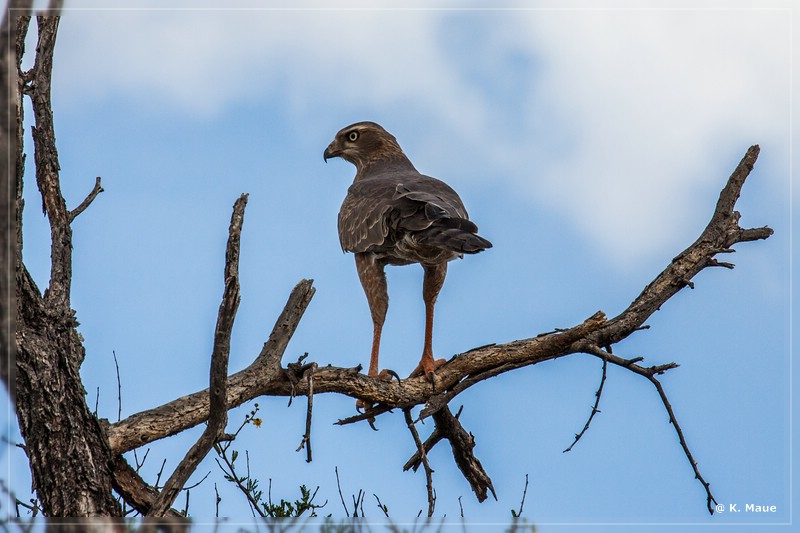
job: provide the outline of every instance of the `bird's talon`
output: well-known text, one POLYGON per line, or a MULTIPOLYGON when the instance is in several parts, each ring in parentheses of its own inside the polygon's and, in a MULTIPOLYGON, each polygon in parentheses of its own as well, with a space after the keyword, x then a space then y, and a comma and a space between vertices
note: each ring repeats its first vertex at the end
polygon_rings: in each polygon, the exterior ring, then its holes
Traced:
POLYGON ((391 382, 392 378, 396 378, 398 382, 402 380, 396 371, 389 369, 383 369, 379 375, 379 379, 386 381, 391 382))

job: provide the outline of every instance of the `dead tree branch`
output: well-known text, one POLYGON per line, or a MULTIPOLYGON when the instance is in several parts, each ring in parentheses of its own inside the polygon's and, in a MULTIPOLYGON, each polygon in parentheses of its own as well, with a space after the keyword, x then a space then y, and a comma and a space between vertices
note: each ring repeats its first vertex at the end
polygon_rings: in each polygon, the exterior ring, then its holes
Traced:
POLYGON ((512 515, 515 519, 521 516, 524 508, 524 505, 528 487, 529 482, 527 473, 525 476, 525 483, 521 500, 520 506, 518 511, 515 512, 512 508, 512 515))
MULTIPOLYGON (((592 421, 595 415, 600 412, 598 408, 604 385, 606 380, 608 359, 603 354, 603 362, 601 379, 599 387, 595 394, 595 401, 590 414, 582 430, 576 434, 572 443, 562 452, 564 453, 569 452, 574 446, 583 436, 589 428, 592 421)), ((527 486, 527 478, 526 480, 526 488, 527 486)))
POLYGON ((92 190, 79 206, 72 210, 69 214, 69 221, 71 222, 80 214, 87 209, 98 195, 102 192, 105 192, 101 185, 101 179, 98 175, 95 184, 92 190))
POLYGON ((452 453, 456 464, 470 485, 480 503, 487 499, 489 490, 496 501, 497 497, 490 478, 473 452, 475 445, 475 440, 473 435, 465 430, 458 419, 452 414, 449 408, 445 407, 434 414, 433 418, 437 428, 450 443, 452 453))
MULTIPOLYGON (((445 438, 445 434, 437 424, 434 429, 434 430, 425 441, 423 444, 423 450, 427 453, 440 441, 445 438)), ((410 469, 417 470, 421 464, 421 459, 420 452, 416 451, 406 463, 403 467, 403 470, 406 471, 410 469)), ((456 420, 458 420, 463 410, 463 404, 454 416, 456 420)))
MULTIPOLYGON (((475 440, 473 435, 465 430, 459 421, 459 417, 463 409, 463 405, 454 416, 447 406, 433 414, 435 429, 423 444, 422 448, 427 454, 441 439, 447 439, 450 443, 453 456, 457 466, 469 483, 479 502, 485 501, 488 496, 488 490, 497 499, 491 480, 474 454, 475 440)), ((404 464, 404 471, 412 468, 416 471, 421 463, 421 456, 419 450, 404 464)))
POLYGON ((227 422, 227 387, 228 365, 233 324, 240 301, 240 289, 238 267, 240 252, 240 241, 247 195, 243 194, 235 203, 231 220, 226 251, 225 282, 224 294, 219 309, 210 368, 209 407, 208 424, 200 438, 185 456, 165 485, 160 495, 151 508, 148 516, 161 517, 168 511, 178 494, 202 460, 224 433, 227 422))
MULTIPOLYGON (((287 380, 279 364, 287 345, 293 334, 315 291, 312 285, 312 280, 302 280, 294 288, 267 341, 253 363, 245 369, 230 376, 227 383, 227 402, 229 410, 250 400, 266 394, 274 380, 287 380)), ((204 422, 209 417, 208 389, 183 397, 157 408, 139 413, 110 426, 107 432, 112 449, 123 452, 180 432, 204 422)))
POLYGON ((317 368, 317 363, 311 363, 305 371, 308 386, 307 391, 307 410, 305 431, 300 444, 296 451, 299 451, 306 447, 307 457, 306 461, 309 463, 312 462, 311 435, 311 431, 313 410, 313 397, 314 393, 313 384, 313 375, 317 368))
MULTIPOLYGON (((374 379, 350 369, 329 366, 318 368, 313 375, 313 391, 308 380, 289 379, 287 372, 273 372, 254 380, 251 370, 263 356, 263 351, 251 367, 229 378, 229 403, 231 407, 262 395, 289 396, 312 393, 333 392, 348 395, 376 405, 369 412, 339 421, 343 424, 373 418, 394 408, 408 409, 417 405, 425 405, 419 417, 435 416, 438 431, 449 421, 455 421, 458 430, 447 439, 451 442, 464 442, 454 453, 456 457, 470 458, 474 442, 449 411, 436 419, 454 397, 475 384, 508 371, 577 353, 584 353, 603 358, 605 366, 609 363, 657 382, 654 376, 677 367, 676 362, 647 367, 639 364, 644 358, 624 359, 600 348, 608 347, 647 327, 644 322, 682 288, 693 284, 692 278, 706 267, 721 265, 713 256, 720 253, 729 253, 735 244, 770 237, 771 228, 744 229, 738 226, 739 213, 733 210, 741 189, 757 158, 759 149, 754 145, 747 152, 726 183, 710 221, 697 240, 679 255, 616 317, 607 319, 603 312, 598 312, 576 326, 556 330, 547 334, 508 343, 486 345, 455 356, 436 370, 435 389, 427 379, 420 377, 390 382, 374 379)), ((130 417, 109 427, 109 440, 114 451, 123 451, 183 430, 205 420, 209 414, 200 401, 202 392, 175 401, 165 406, 130 417), (173 413, 168 420, 158 423, 164 413, 173 413)), ((309 282, 300 282, 282 316, 287 314, 292 306, 299 311, 292 314, 298 321, 313 292, 309 282), (301 305, 291 304, 297 296, 301 305)), ((461 468, 468 480, 474 474, 478 481, 470 481, 479 499, 485 498, 492 483, 482 468, 473 467, 461 468)), ((698 477, 708 490, 680 433, 682 445, 698 477)), ((278 368, 282 351, 273 353, 274 370, 278 368)), ((677 422, 672 413, 670 418, 677 430, 677 422)), ((295 320, 288 330, 293 331, 297 324, 295 320)), ((714 500, 709 491, 709 502, 714 500)))
MULTIPOLYGON (((147 484, 122 456, 118 455, 114 463, 114 490, 121 495, 124 501, 143 516, 147 515, 160 494, 156 488, 147 484)), ((175 518, 183 518, 183 515, 170 507, 164 516, 169 516, 175 518)))
POLYGON ((50 226, 51 242, 51 276, 43 297, 22 261, 21 217, 22 161, 22 106, 17 108, 18 141, 17 152, 17 200, 15 205, 17 226, 15 275, 17 310, 16 344, 17 406, 21 432, 25 440, 35 488, 46 516, 120 516, 121 507, 112 494, 112 454, 103 430, 87 406, 79 370, 85 355, 74 312, 70 305, 72 266, 72 234, 69 214, 61 190, 51 102, 51 76, 59 16, 58 5, 46 15, 38 16, 38 41, 35 61, 31 71, 22 73, 21 66, 29 17, 18 17, 16 30, 17 70, 19 101, 24 94, 31 98, 35 125, 32 129, 36 164, 36 179, 50 226))
POLYGON ((710 487, 710 483, 707 483, 699 471, 697 463, 689 449, 680 426, 675 415, 671 405, 659 380, 652 375, 647 377, 656 388, 660 398, 669 416, 670 423, 672 424, 677 434, 683 450, 693 469, 696 479, 703 485, 707 498, 707 508, 710 514, 714 514, 714 506, 717 502, 711 492, 710 487))
POLYGON ((588 335, 587 339, 597 346, 610 346, 625 338, 642 326, 646 320, 673 296, 689 283, 700 271, 713 264, 714 256, 719 253, 730 253, 734 244, 767 238, 773 234, 773 229, 766 227, 751 229, 743 229, 738 224, 740 214, 733 209, 746 179, 753 168, 759 153, 759 147, 755 145, 750 147, 729 178, 721 193, 711 220, 696 241, 672 260, 665 270, 660 273, 625 310, 602 327, 588 335))
POLYGON ((428 503, 428 517, 432 517, 435 507, 436 497, 432 482, 432 475, 433 471, 429 463, 425 449, 416 428, 409 409, 403 409, 405 420, 408 428, 411 433, 421 459, 422 464, 424 468, 426 479, 426 484, 428 503))
POLYGON ((16 297, 14 287, 14 274, 19 260, 18 251, 20 247, 19 217, 13 217, 21 198, 21 183, 24 160, 22 152, 22 80, 18 75, 15 48, 24 47, 24 34, 20 40, 19 32, 21 27, 27 32, 27 22, 32 6, 32 1, 9 0, 0 25, 0 148, 0 171, 7 172, 7 179, 0 188, 0 211, 3 215, 0 219, 0 287, 0 378, 6 386, 13 404, 16 396, 15 375, 13 363, 17 351, 13 340, 16 327, 16 297), (25 24, 18 24, 19 17, 25 17, 25 24))

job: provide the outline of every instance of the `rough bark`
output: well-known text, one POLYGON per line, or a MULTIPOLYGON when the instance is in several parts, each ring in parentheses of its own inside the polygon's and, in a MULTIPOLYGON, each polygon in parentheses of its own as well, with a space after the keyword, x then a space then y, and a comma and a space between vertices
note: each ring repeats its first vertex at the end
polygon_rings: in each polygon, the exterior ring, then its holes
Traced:
MULTIPOLYGON (((476 443, 473 435, 465 430, 459 420, 460 410, 455 416, 446 405, 445 407, 433 414, 435 429, 422 446, 426 453, 436 445, 440 440, 445 439, 449 441, 454 459, 457 466, 470 485, 479 502, 485 501, 490 491, 496 501, 497 497, 492 482, 482 465, 473 452, 476 443)), ((415 472, 421 464, 421 455, 418 450, 404 465, 403 470, 413 469, 415 472)))
MULTIPOLYGON (((69 213, 60 190, 59 168, 50 98, 50 83, 54 48, 59 19, 55 11, 37 18, 39 35, 35 65, 30 73, 18 72, 20 79, 27 82, 23 91, 31 97, 35 117, 34 138, 37 183, 42 194, 44 210, 50 222, 52 253, 51 278, 43 297, 22 262, 18 262, 15 276, 18 317, 16 333, 17 413, 32 473, 34 487, 45 515, 65 517, 119 516, 122 510, 112 494, 112 454, 103 430, 87 406, 79 369, 85 355, 74 312, 70 307, 70 297, 72 236, 69 213)), ((24 36, 23 28, 19 28, 18 35, 24 36)), ((21 57, 17 57, 17 68, 21 63, 21 57)), ((19 19, 21 24, 27 24, 27 20, 19 19)))
MULTIPOLYGON (((139 475, 127 462, 120 454, 115 460, 114 466, 115 478, 114 489, 126 502, 143 516, 148 514, 153 504, 160 495, 158 490, 145 482, 139 475)), ((183 515, 173 509, 169 509, 162 517, 183 518, 183 515)))
POLYGON ((19 247, 17 241, 19 221, 14 215, 17 211, 16 206, 21 195, 21 183, 24 158, 21 153, 22 122, 21 89, 22 80, 18 77, 17 58, 17 48, 24 44, 18 38, 18 18, 29 17, 32 6, 32 0, 10 0, 0 24, 0 148, 0 170, 6 177, 0 189, 0 257, 0 291, 0 379, 5 384, 13 404, 16 394, 14 361, 17 350, 12 336, 16 328, 16 297, 14 283, 19 247))

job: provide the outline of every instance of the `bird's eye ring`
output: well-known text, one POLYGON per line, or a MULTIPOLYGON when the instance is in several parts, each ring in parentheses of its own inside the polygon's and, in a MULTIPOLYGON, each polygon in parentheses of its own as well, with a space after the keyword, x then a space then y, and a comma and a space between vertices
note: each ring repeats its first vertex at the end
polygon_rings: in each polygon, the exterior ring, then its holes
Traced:
POLYGON ((348 137, 349 141, 354 142, 357 140, 359 135, 357 131, 351 131, 348 135, 348 137))

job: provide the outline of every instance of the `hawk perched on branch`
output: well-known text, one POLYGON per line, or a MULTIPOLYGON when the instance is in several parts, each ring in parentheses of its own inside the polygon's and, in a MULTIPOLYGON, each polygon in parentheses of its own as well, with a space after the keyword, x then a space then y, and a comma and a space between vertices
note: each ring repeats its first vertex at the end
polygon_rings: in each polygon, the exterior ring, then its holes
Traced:
POLYGON ((448 261, 492 247, 491 242, 477 235, 478 227, 469 220, 467 212, 457 193, 444 182, 419 173, 401 149, 395 138, 379 125, 372 122, 359 122, 341 129, 324 152, 324 159, 340 157, 356 166, 357 172, 339 212, 338 223, 339 236, 343 251, 354 252, 358 274, 368 300, 374 327, 372 348, 368 376, 377 377, 380 337, 388 306, 388 296, 384 266, 421 263, 424 270, 423 295, 426 311, 425 337, 422 358, 411 376, 423 374, 432 379, 434 370, 445 360, 434 361, 432 350, 432 335, 434 304, 445 279, 448 261))

